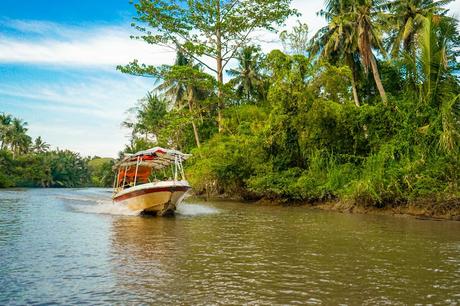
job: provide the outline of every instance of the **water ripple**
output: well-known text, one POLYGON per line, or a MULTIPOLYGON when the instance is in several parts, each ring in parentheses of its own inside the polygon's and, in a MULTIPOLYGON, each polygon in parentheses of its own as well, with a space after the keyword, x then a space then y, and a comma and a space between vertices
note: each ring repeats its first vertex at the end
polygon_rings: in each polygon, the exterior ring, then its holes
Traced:
POLYGON ((157 218, 134 216, 111 203, 109 190, 93 189, 64 190, 53 189, 0 192, 0 304, 183 304, 205 305, 214 304, 282 305, 309 304, 447 304, 460 304, 460 223, 423 221, 410 219, 328 213, 302 208, 268 207, 238 203, 189 202, 179 207, 177 216, 172 218, 157 218))

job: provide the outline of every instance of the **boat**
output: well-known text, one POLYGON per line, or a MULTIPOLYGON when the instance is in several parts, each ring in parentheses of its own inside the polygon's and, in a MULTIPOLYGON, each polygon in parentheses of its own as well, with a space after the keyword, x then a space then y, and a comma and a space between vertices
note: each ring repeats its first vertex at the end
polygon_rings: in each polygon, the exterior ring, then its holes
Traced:
POLYGON ((192 155, 186 154, 175 150, 157 147, 138 152, 134 154, 128 154, 113 168, 118 170, 114 181, 114 189, 112 198, 114 203, 124 206, 131 210, 145 214, 162 216, 174 214, 176 208, 182 201, 191 187, 187 181, 184 173, 183 162, 192 155))

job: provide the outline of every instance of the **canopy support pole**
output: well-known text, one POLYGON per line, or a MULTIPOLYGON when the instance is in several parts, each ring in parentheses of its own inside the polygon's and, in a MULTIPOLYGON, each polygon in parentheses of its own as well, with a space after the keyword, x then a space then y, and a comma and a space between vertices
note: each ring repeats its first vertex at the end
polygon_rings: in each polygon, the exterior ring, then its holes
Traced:
POLYGON ((118 170, 114 180, 113 187, 114 189, 118 188, 119 182, 118 180, 120 172, 120 168, 118 168, 118 170))
POLYGON ((182 158, 179 158, 179 166, 182 178, 182 180, 183 180, 187 179, 185 177, 185 175, 182 162, 182 158))
POLYGON ((139 163, 140 159, 139 155, 137 158, 136 167, 134 179, 134 186, 136 186, 137 178, 139 163))
POLYGON ((178 168, 178 159, 177 155, 175 155, 174 170, 174 181, 177 181, 177 175, 178 173, 177 174, 178 170, 177 172, 178 168))
POLYGON ((125 182, 126 182, 126 178, 128 166, 125 166, 124 177, 122 187, 124 190, 125 182))

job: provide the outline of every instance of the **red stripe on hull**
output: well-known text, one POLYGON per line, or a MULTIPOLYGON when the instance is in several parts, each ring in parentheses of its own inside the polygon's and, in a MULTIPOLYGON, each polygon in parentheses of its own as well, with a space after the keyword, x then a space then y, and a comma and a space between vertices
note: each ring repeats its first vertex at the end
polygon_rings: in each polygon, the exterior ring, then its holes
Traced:
POLYGON ((130 198, 156 192, 167 192, 184 191, 184 192, 192 188, 185 186, 175 186, 173 187, 155 187, 147 189, 143 189, 131 192, 114 198, 113 200, 116 202, 122 201, 130 198))

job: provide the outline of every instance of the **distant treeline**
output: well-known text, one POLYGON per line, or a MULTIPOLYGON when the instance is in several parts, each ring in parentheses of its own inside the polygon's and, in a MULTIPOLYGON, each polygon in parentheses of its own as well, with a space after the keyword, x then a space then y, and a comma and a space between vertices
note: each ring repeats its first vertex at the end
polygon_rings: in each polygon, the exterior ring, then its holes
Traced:
POLYGON ((0 188, 11 187, 82 187, 89 186, 106 187, 111 186, 113 178, 113 173, 112 168, 114 159, 93 157, 94 158, 82 157, 77 153, 67 150, 50 150, 50 146, 39 137, 34 140, 27 134, 27 123, 6 113, 0 113, 0 188))
POLYGON ((371 206, 399 205, 423 199, 460 203, 460 101, 459 62, 460 38, 457 19, 449 15, 445 5, 451 1, 414 1, 330 0, 321 12, 329 24, 308 39, 308 26, 300 23, 291 30, 281 33, 284 51, 275 50, 265 55, 248 35, 254 27, 265 28, 281 23, 294 12, 289 10, 290 1, 270 0, 265 2, 237 1, 210 2, 197 0, 180 6, 169 6, 166 2, 142 1, 136 4, 137 14, 135 24, 141 39, 154 44, 167 45, 178 50, 175 65, 154 67, 134 62, 119 68, 122 72, 160 79, 159 85, 141 100, 135 111, 135 120, 123 123, 132 130, 131 142, 124 151, 133 152, 158 144, 194 153, 187 165, 187 172, 196 192, 232 197, 239 196, 250 199, 266 198, 287 201, 316 201, 339 200, 371 206), (214 60, 215 64, 200 61, 203 54, 214 60), (236 65, 223 67, 233 57, 236 65), (221 77, 225 71, 230 78, 227 82, 221 77))

